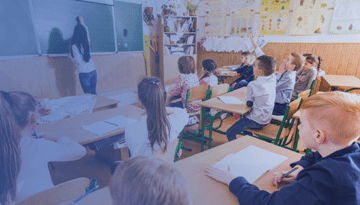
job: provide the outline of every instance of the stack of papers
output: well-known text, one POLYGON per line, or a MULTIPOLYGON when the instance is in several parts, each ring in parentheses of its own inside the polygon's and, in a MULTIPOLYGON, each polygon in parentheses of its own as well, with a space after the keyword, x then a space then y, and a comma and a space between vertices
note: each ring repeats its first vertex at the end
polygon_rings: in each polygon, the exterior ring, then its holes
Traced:
POLYGON ((237 176, 241 176, 245 178, 249 183, 253 183, 259 178, 266 172, 274 168, 283 162, 287 159, 287 157, 268 151, 252 145, 251 145, 246 148, 242 150, 235 154, 230 154, 218 162, 212 165, 214 167, 222 170, 227 171, 229 166, 232 173, 237 176))
POLYGON ((99 136, 103 135, 107 133, 115 130, 121 128, 126 127, 128 124, 137 122, 137 120, 136 120, 119 115, 119 116, 108 119, 103 121, 99 121, 95 123, 88 125, 83 125, 83 129, 95 134, 99 136))
POLYGON ((226 104, 244 104, 242 101, 237 98, 233 96, 218 96, 218 98, 226 104))

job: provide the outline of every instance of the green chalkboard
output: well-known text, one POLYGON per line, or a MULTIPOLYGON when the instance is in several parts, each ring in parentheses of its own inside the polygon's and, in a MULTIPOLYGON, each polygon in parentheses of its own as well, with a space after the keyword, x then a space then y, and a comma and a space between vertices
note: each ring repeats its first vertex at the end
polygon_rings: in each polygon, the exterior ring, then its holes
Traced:
POLYGON ((69 53, 71 39, 74 29, 77 24, 76 19, 77 16, 83 16, 84 22, 88 28, 91 41, 91 52, 115 52, 115 43, 113 21, 112 6, 103 4, 71 0, 32 0, 33 6, 33 11, 36 30, 37 30, 42 54, 60 54, 69 53))
POLYGON ((28 0, 0 0, 0 56, 7 56, 30 55, 38 55, 38 52, 34 29, 31 16, 30 8, 28 0))
POLYGON ((130 3, 118 1, 114 0, 114 6, 115 26, 116 30, 117 48, 118 52, 135 51, 143 51, 143 37, 142 14, 142 5, 140 4, 130 3), (126 38, 124 35, 124 31, 126 28, 127 34, 126 38))

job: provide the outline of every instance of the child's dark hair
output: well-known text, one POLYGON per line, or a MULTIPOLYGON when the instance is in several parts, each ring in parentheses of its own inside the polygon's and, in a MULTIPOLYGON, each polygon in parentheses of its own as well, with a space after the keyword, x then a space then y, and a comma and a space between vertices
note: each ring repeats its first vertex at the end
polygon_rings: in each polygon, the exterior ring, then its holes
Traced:
POLYGON ((7 204, 11 201, 16 201, 16 180, 20 170, 21 162, 21 150, 20 145, 21 131, 29 122, 29 116, 30 112, 35 112, 36 103, 34 98, 29 94, 25 92, 21 92, 17 91, 11 92, 0 91, 0 162, 0 177, 1 181, 0 192, 0 204, 7 204))
POLYGON ((201 80, 204 78, 208 77, 211 73, 215 74, 215 68, 216 70, 217 66, 216 62, 212 59, 205 59, 202 63, 203 68, 207 71, 206 72, 200 79, 201 80))
POLYGON ((274 73, 274 72, 276 68, 276 61, 273 57, 264 55, 257 58, 258 64, 258 69, 262 70, 263 71, 265 76, 269 76, 274 73))
MULTIPOLYGON (((74 29, 74 32, 71 41, 71 45, 76 45, 79 51, 82 55, 85 62, 89 62, 90 58, 90 50, 89 41, 88 41, 86 28, 81 24, 77 24, 74 29), (83 52, 82 50, 83 47, 83 52)), ((71 50, 71 56, 74 57, 72 49, 71 50)))
POLYGON ((242 56, 246 56, 251 53, 249 52, 242 52, 241 54, 242 56))
POLYGON ((163 84, 158 78, 154 77, 149 77, 143 79, 138 85, 138 96, 140 101, 146 110, 147 116, 147 120, 148 138, 150 142, 150 145, 153 151, 154 145, 156 142, 160 147, 164 143, 165 145, 163 151, 164 152, 166 151, 169 138, 167 133, 170 133, 170 124, 167 117, 166 106, 166 92, 163 84))
POLYGON ((179 72, 183 74, 191 74, 195 73, 195 61, 193 57, 191 56, 183 56, 179 58, 178 62, 179 72))

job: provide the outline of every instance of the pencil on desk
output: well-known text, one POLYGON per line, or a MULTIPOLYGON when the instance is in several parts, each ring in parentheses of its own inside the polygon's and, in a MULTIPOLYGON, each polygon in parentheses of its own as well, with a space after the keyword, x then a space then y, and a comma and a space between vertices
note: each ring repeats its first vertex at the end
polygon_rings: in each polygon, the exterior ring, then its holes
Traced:
POLYGON ((73 204, 74 204, 83 198, 87 195, 89 194, 99 187, 99 185, 98 185, 92 189, 91 190, 87 192, 83 195, 77 199, 73 201, 72 205, 73 204))

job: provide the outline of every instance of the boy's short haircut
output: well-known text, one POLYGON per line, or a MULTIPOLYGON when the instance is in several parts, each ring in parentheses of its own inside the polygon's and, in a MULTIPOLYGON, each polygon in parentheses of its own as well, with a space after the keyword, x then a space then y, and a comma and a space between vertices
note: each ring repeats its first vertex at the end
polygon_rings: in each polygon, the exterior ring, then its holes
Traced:
POLYGON ((257 58, 258 64, 258 69, 262 70, 263 71, 265 76, 269 76, 274 73, 274 72, 276 68, 276 61, 273 57, 264 55, 257 58))
POLYGON ((292 64, 296 65, 295 66, 294 71, 296 71, 302 68, 305 62, 305 57, 302 55, 298 53, 291 53, 291 54, 294 58, 292 62, 292 64))
POLYGON ((359 137, 360 133, 360 96, 353 94, 337 91, 335 92, 331 92, 319 93, 308 98, 304 100, 303 104, 301 106, 300 110, 307 110, 307 116, 309 120, 311 125, 318 124, 325 130, 328 137, 333 143, 343 145, 355 140, 359 137))
POLYGON ((203 68, 207 71, 211 72, 215 70, 217 67, 217 66, 216 62, 212 59, 205 59, 202 63, 203 68))
POLYGON ((241 54, 242 56, 246 56, 250 53, 248 52, 242 52, 241 54))
POLYGON ((191 56, 183 56, 179 58, 178 62, 179 72, 183 74, 194 74, 195 72, 195 61, 193 57, 191 56))
POLYGON ((183 205, 187 205, 191 204, 188 192, 186 181, 181 173, 171 165, 159 159, 146 156, 130 157, 117 167, 109 185, 111 197, 114 205, 133 205, 137 204, 146 205, 153 205, 157 204, 168 205, 176 204, 183 205))

